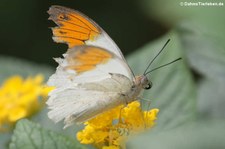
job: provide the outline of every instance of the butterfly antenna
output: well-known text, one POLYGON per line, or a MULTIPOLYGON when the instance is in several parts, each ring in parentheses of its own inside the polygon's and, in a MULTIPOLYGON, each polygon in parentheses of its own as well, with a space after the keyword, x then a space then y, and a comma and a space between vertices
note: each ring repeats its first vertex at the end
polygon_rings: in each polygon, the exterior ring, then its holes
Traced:
POLYGON ((151 61, 144 72, 143 76, 144 75, 148 74, 146 73, 149 68, 154 61, 164 49, 169 42, 170 40, 169 38, 162 48, 157 54, 151 61))
POLYGON ((146 73, 145 74, 146 76, 149 72, 150 73, 158 69, 169 65, 182 59, 183 58, 178 58, 168 63, 162 65, 158 67, 154 68, 146 73))

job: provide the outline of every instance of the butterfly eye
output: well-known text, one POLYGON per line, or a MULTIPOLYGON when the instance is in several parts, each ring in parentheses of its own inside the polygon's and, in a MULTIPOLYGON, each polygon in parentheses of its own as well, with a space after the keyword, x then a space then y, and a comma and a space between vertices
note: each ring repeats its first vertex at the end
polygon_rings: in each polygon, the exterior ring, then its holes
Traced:
POLYGON ((151 81, 149 84, 148 82, 148 84, 145 88, 146 90, 151 89, 152 85, 151 81))

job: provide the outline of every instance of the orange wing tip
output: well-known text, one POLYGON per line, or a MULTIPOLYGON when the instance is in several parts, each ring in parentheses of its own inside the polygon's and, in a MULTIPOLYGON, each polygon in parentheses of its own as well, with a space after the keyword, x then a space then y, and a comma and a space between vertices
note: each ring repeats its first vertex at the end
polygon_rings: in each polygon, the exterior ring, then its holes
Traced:
POLYGON ((90 18, 78 11, 76 11, 72 9, 61 6, 51 6, 47 12, 48 12, 50 16, 49 19, 50 19, 54 21, 60 21, 58 20, 67 21, 72 21, 74 20, 76 22, 72 22, 83 27, 85 27, 97 33, 100 33, 101 31, 100 27, 92 20, 90 18))
POLYGON ((67 43, 70 48, 77 45, 82 45, 88 40, 95 40, 95 39, 101 32, 101 30, 99 26, 93 21, 83 14, 79 12, 65 7, 59 6, 53 6, 48 10, 49 16, 50 14, 49 20, 51 20, 55 22, 58 26, 59 27, 52 28, 53 36, 53 40, 57 42, 63 43, 67 43))

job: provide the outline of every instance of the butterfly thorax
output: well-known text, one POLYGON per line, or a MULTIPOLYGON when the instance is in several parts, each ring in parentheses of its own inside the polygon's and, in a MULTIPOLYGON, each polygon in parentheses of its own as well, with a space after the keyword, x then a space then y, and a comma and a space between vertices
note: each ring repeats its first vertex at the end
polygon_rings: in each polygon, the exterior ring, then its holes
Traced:
POLYGON ((143 89, 150 89, 152 84, 146 76, 142 75, 138 76, 136 76, 134 80, 134 84, 131 89, 131 92, 129 92, 128 97, 128 99, 129 97, 128 102, 132 102, 133 100, 137 100, 139 95, 142 93, 143 89))

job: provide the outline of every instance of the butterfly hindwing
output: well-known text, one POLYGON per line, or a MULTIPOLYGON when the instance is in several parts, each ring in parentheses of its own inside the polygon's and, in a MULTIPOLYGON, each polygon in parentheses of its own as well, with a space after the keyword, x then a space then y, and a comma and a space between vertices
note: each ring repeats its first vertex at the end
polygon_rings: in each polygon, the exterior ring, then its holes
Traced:
POLYGON ((103 80, 90 83, 77 84, 76 86, 72 86, 62 89, 57 89, 53 91, 49 94, 50 98, 48 99, 47 103, 51 111, 48 114, 51 119, 56 122, 60 121, 64 119, 66 127, 76 122, 77 123, 83 122, 93 117, 106 110, 124 103, 126 102, 124 96, 130 90, 132 83, 129 78, 120 74, 110 74, 110 78, 103 79, 103 80))

